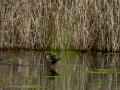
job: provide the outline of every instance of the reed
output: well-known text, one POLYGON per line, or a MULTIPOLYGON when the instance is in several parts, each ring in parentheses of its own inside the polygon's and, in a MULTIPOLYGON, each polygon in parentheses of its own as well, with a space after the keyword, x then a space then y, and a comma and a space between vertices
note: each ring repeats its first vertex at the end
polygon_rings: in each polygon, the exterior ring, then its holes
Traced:
POLYGON ((20 0, 22 1, 16 0, 1 0, 0 3, 0 9, 1 7, 0 14, 0 48, 15 49, 17 48, 22 49, 38 49, 65 50, 92 50, 113 51, 120 51, 120 24, 119 26, 120 21, 119 18, 120 10, 119 5, 120 7, 120 1, 118 0, 66 0, 68 1, 64 0, 59 1, 53 0, 46 1, 38 0, 20 0))

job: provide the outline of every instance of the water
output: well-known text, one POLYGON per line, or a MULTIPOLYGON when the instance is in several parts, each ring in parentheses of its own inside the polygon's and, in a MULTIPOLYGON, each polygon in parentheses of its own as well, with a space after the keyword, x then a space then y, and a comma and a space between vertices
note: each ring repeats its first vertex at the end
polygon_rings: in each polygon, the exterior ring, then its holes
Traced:
POLYGON ((6 52, 1 51, 0 54, 0 89, 7 90, 33 90, 31 89, 38 90, 75 90, 119 90, 120 88, 120 54, 101 54, 93 53, 95 54, 89 53, 83 53, 63 52, 51 52, 49 53, 55 54, 57 58, 61 58, 62 59, 58 61, 55 66, 50 66, 47 59, 46 60, 46 56, 48 52, 28 52, 24 51, 16 52, 6 52))

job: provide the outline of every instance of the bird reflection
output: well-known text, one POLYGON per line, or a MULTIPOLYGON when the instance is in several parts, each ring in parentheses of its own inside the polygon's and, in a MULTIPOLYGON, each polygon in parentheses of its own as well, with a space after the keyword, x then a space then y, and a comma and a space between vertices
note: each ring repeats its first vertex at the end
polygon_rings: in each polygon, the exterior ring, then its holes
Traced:
POLYGON ((41 69, 43 69, 44 65, 42 64, 41 63, 38 67, 41 69))
POLYGON ((48 79, 53 80, 55 80, 55 76, 61 76, 54 70, 52 69, 51 68, 49 72, 51 73, 47 76, 51 76, 49 77, 48 78, 48 79))

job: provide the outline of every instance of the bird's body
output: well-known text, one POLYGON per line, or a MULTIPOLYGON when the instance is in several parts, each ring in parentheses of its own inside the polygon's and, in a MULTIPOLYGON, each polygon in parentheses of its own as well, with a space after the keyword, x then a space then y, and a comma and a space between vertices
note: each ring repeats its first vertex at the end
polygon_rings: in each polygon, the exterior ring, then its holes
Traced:
POLYGON ((50 65, 55 65, 56 62, 60 60, 60 58, 57 59, 55 56, 56 55, 47 55, 46 58, 51 61, 48 62, 52 64, 50 65))

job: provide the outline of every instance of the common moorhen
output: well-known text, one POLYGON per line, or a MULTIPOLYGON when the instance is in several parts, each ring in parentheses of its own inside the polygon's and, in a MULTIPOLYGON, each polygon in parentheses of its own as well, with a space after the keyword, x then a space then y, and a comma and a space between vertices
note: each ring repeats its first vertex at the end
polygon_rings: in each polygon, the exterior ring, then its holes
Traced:
POLYGON ((56 65, 54 64, 62 58, 58 58, 58 60, 55 55, 47 55, 46 58, 51 61, 48 62, 52 64, 50 65, 56 65))

